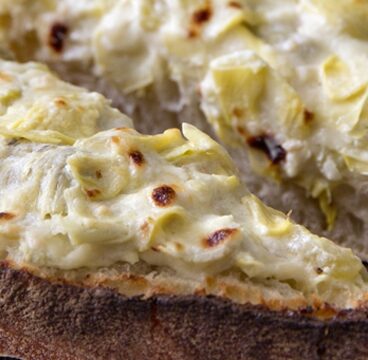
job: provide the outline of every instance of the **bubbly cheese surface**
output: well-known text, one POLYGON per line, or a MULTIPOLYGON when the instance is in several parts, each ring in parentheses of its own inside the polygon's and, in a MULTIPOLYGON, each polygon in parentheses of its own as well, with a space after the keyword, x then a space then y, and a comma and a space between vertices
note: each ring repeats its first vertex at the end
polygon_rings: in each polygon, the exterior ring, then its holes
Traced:
POLYGON ((209 121, 223 140, 230 144, 247 145, 251 150, 252 163, 256 171, 279 180, 291 181, 304 187, 310 196, 318 199, 331 227, 337 212, 332 206, 335 189, 342 184, 347 184, 358 190, 365 186, 368 169, 367 127, 368 51, 366 16, 368 12, 368 2, 348 0, 333 1, 325 0, 217 0, 207 1, 154 0, 103 0, 79 1, 33 0, 26 4, 21 0, 3 0, 0 5, 0 52, 6 54, 12 53, 20 60, 32 58, 56 63, 60 62, 93 68, 94 73, 107 79, 123 94, 141 94, 147 87, 156 89, 162 108, 178 112, 200 94, 201 107, 209 121))
POLYGON ((361 262, 350 250, 338 246, 326 239, 313 235, 304 228, 291 222, 287 216, 266 206, 248 191, 240 181, 233 163, 223 148, 209 137, 191 125, 184 123, 182 131, 171 129, 157 135, 142 135, 134 130, 129 119, 110 107, 103 97, 61 82, 43 66, 32 63, 22 65, 0 61, 0 92, 11 95, 0 97, 1 112, 0 119, 0 257, 14 259, 18 262, 65 269, 108 266, 121 262, 135 263, 141 260, 151 265, 169 267, 181 276, 192 277, 215 275, 236 271, 255 281, 275 280, 287 284, 308 296, 315 294, 324 300, 340 306, 353 306, 353 297, 357 302, 366 290, 366 271, 361 262))

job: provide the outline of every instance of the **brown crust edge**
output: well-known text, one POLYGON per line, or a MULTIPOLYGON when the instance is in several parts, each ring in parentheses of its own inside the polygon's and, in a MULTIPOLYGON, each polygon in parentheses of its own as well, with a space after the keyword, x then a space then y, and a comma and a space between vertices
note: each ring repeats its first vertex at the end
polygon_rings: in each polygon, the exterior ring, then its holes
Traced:
POLYGON ((186 359, 312 359, 368 359, 368 324, 367 313, 362 311, 342 311, 333 320, 323 321, 293 312, 275 312, 260 306, 239 305, 220 298, 195 296, 156 296, 146 299, 136 297, 128 298, 111 289, 101 288, 87 288, 73 285, 53 283, 35 276, 24 270, 17 270, 0 262, 0 354, 16 356, 25 359, 108 359, 186 359))

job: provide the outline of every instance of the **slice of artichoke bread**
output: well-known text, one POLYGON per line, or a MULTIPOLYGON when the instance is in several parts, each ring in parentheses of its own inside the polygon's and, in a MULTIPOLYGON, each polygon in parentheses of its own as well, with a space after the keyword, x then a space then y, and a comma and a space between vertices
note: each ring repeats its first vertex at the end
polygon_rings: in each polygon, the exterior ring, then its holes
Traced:
POLYGON ((232 154, 251 190, 272 206, 285 211, 293 210, 292 217, 318 233, 331 237, 339 243, 353 247, 364 260, 368 258, 368 230, 366 222, 367 187, 366 106, 368 77, 366 67, 368 50, 366 21, 368 2, 348 0, 339 1, 299 0, 276 1, 262 0, 217 1, 129 0, 79 0, 78 5, 72 0, 3 0, 0 4, 0 52, 19 61, 38 60, 48 63, 66 79, 103 92, 137 120, 137 128, 144 132, 157 132, 184 122, 193 123, 210 133, 212 128, 225 143, 234 147, 232 154), (271 180, 260 181, 259 174, 271 180))
POLYGON ((18 356, 25 359, 258 359, 263 356, 272 359, 363 358, 367 357, 368 323, 366 317, 368 281, 367 272, 359 258, 350 250, 336 245, 325 238, 314 235, 282 213, 268 207, 248 191, 241 181, 229 156, 221 146, 192 125, 184 124, 181 132, 174 128, 157 135, 142 135, 133 128, 129 118, 112 108, 104 97, 60 81, 44 66, 34 63, 22 64, 0 61, 0 260, 0 354, 18 356))

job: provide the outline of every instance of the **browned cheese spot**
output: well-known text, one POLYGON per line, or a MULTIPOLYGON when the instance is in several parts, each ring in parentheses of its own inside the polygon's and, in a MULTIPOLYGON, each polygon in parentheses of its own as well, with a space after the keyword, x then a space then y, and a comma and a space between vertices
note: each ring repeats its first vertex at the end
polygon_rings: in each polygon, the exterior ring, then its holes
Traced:
POLYGON ((231 1, 227 4, 231 7, 232 7, 240 9, 242 8, 241 4, 236 1, 231 1))
POLYGON ((177 251, 180 252, 184 250, 184 248, 183 244, 176 242, 174 244, 177 251))
POLYGON ((101 179, 102 178, 102 174, 101 170, 96 170, 95 174, 97 179, 101 179))
POLYGON ((316 268, 316 273, 319 275, 323 273, 323 269, 319 267, 316 268))
POLYGON ((140 166, 144 164, 145 160, 143 155, 140 151, 136 150, 132 151, 130 151, 129 154, 130 159, 137 165, 140 166))
POLYGON ((49 45, 55 52, 59 52, 59 53, 63 50, 64 46, 64 42, 68 34, 68 28, 65 24, 58 22, 54 24, 53 24, 50 30, 49 37, 49 45))
POLYGON ((206 5, 206 6, 195 11, 192 16, 192 22, 197 25, 200 25, 209 20, 212 14, 212 11, 209 5, 206 5))
POLYGON ((304 115, 304 120, 305 124, 307 124, 311 123, 314 119, 314 113, 309 111, 310 110, 305 109, 304 112, 303 117, 304 115))
POLYGON ((237 130, 240 134, 242 136, 246 138, 248 137, 247 131, 242 127, 241 126, 237 126, 237 130))
POLYGON ((209 2, 207 4, 200 8, 195 11, 192 15, 190 24, 188 32, 188 37, 190 38, 194 38, 198 36, 199 35, 201 26, 206 22, 209 21, 212 15, 212 10, 210 5, 209 2))
POLYGON ((237 107, 235 107, 232 112, 233 115, 237 118, 241 118, 244 114, 244 109, 237 107))
POLYGON ((101 191, 97 189, 85 189, 85 193, 86 193, 88 197, 93 198, 97 196, 101 193, 101 191))
POLYGON ((213 247, 218 245, 224 241, 237 231, 237 229, 226 228, 224 229, 218 230, 208 236, 204 241, 205 248, 206 247, 213 247))
POLYGON ((0 220, 10 220, 14 218, 15 216, 14 214, 7 212, 0 212, 0 220))
POLYGON ((112 136, 112 138, 111 139, 113 143, 118 144, 120 143, 120 138, 117 136, 112 136))
POLYGON ((55 101, 54 100, 56 106, 61 107, 65 107, 67 105, 66 101, 62 98, 56 98, 55 101))
POLYGON ((152 198, 154 202, 157 206, 164 207, 169 205, 175 200, 176 194, 175 190, 169 186, 165 185, 162 185, 162 186, 155 188, 152 193, 152 198))
POLYGON ((198 36, 199 32, 199 30, 195 28, 190 28, 188 32, 188 37, 190 38, 194 38, 198 36))
POLYGON ((272 136, 264 134, 249 137, 247 140, 248 145, 253 148, 264 152, 273 164, 277 164, 284 160, 285 160, 287 153, 285 149, 281 145, 277 144, 275 140, 272 136))

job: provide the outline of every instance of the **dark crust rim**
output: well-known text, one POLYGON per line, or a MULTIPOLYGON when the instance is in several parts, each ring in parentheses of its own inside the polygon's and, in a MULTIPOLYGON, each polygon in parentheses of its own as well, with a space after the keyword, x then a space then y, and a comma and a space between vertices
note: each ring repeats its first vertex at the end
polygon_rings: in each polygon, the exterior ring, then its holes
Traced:
POLYGON ((55 283, 35 276, 25 270, 17 270, 4 263, 0 263, 0 355, 8 355, 28 359, 180 359, 285 359, 324 359, 339 358, 368 359, 368 325, 367 312, 362 310, 348 310, 339 312, 334 318, 324 321, 309 317, 304 314, 290 311, 271 311, 264 306, 240 305, 225 299, 209 296, 155 296, 145 299, 141 297, 126 297, 111 289, 98 287, 94 288, 55 283))

